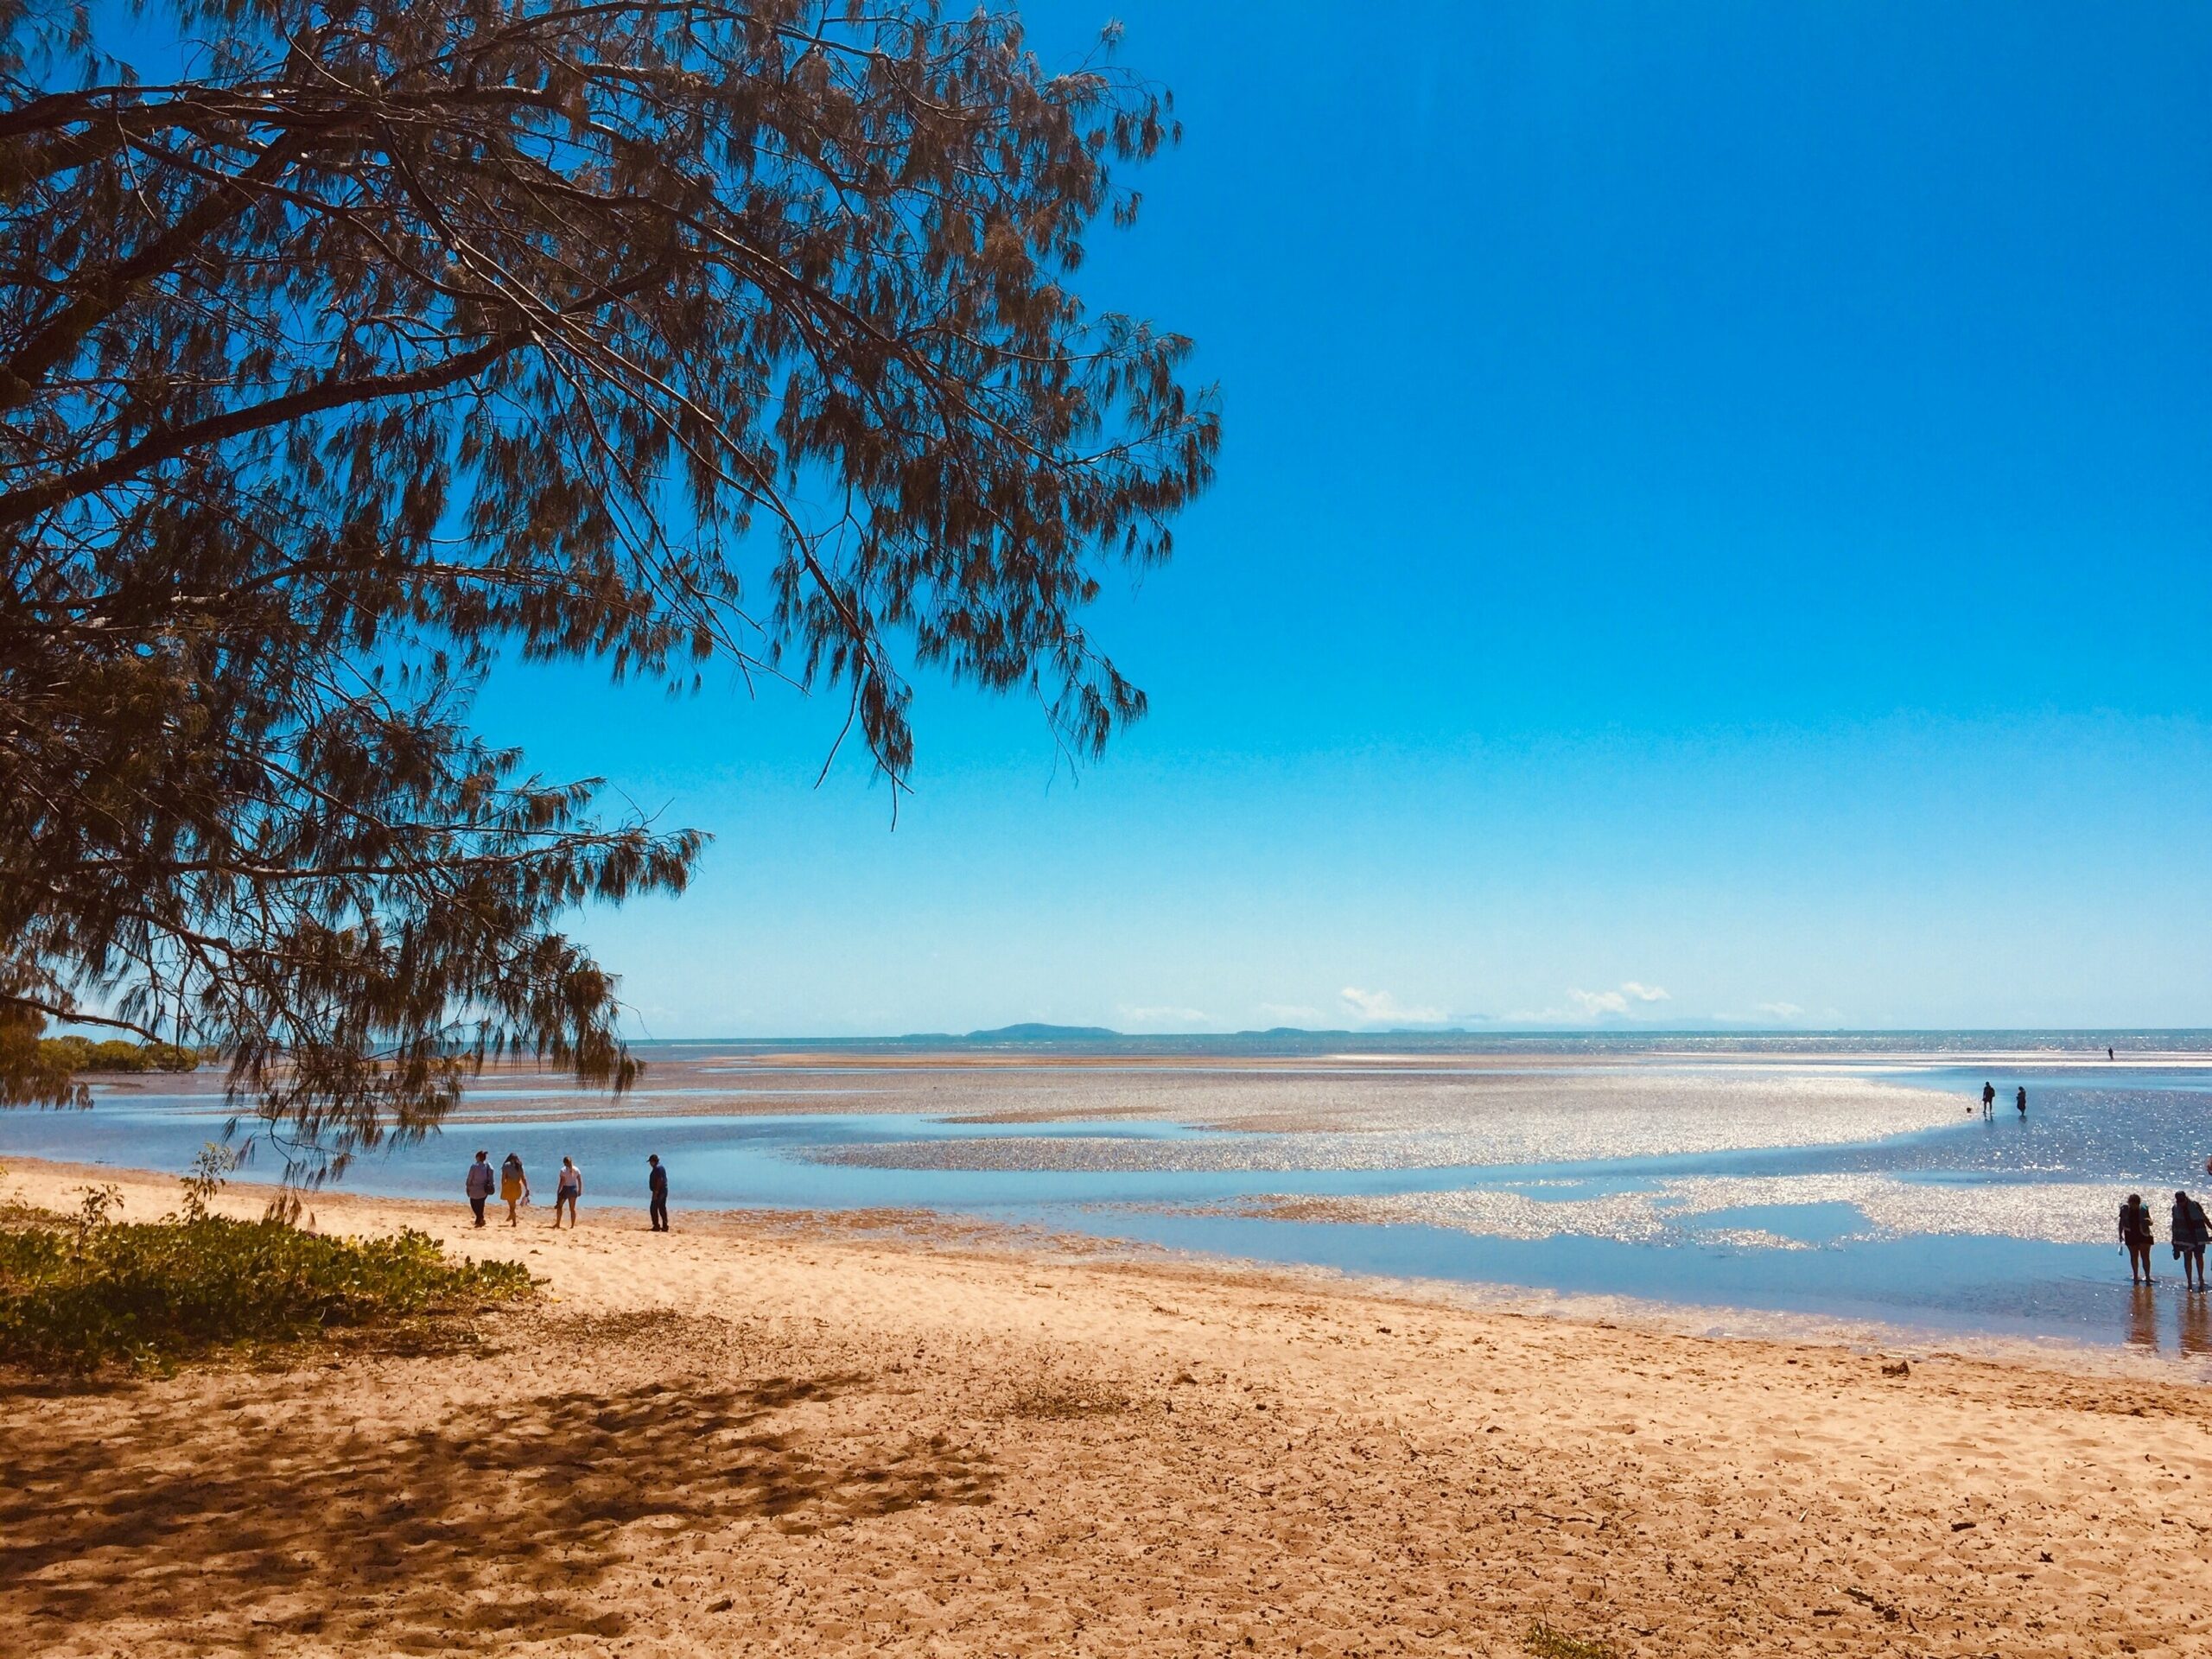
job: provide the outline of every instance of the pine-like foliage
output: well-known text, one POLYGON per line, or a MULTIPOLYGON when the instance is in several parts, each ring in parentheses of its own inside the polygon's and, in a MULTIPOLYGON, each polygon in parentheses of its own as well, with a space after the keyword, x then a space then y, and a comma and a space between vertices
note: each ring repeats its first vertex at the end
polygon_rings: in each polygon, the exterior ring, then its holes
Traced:
POLYGON ((1007 14, 944 20, 925 6, 552 0, 186 0, 143 15, 140 38, 175 32, 181 66, 118 62, 86 9, 0 0, 0 1101, 68 1100, 75 1085, 35 1058, 46 1020, 92 1014, 148 1036, 219 1049, 235 1092, 305 1152, 304 1166, 435 1124, 485 1054, 527 1051, 619 1088, 635 1069, 615 1035, 615 983, 555 925, 572 906, 683 887, 702 838, 593 813, 594 784, 549 784, 471 733, 467 694, 494 653, 602 661, 612 673, 690 683, 710 662, 833 691, 894 789, 912 762, 906 676, 918 663, 994 690, 1033 690, 1071 752, 1092 753, 1144 705, 1081 626, 1104 569, 1166 556, 1168 518, 1209 480, 1218 432, 1211 397, 1187 385, 1189 342, 1124 316, 1089 315, 1066 283, 1099 217, 1127 222, 1135 199, 1109 175, 1174 137, 1165 96, 1099 60, 1047 73, 1007 14))

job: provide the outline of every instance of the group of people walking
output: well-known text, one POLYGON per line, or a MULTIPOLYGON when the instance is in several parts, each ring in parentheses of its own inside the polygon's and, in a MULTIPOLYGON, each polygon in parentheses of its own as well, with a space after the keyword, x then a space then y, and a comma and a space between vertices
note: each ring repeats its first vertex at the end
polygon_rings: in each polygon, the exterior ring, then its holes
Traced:
MULTIPOLYGON (((2174 1192, 2170 1220, 2170 1238, 2174 1257, 2183 1264, 2186 1289, 2200 1293, 2205 1289, 2205 1258, 2208 1244, 2212 1244, 2212 1224, 2202 1205, 2183 1191, 2174 1192)), ((2139 1194, 2132 1194, 2120 1205, 2118 1228, 2120 1244, 2129 1255, 2132 1282, 2145 1285, 2155 1283, 2152 1274, 2152 1249, 2155 1240, 2152 1211, 2139 1194)))
MULTIPOLYGON (((465 1179, 465 1192, 473 1209, 475 1227, 486 1226, 486 1210, 494 1193, 506 1204, 509 1226, 518 1226, 520 1206, 531 1201, 531 1190, 524 1163, 518 1153, 510 1152, 495 1173, 488 1160, 488 1150, 478 1150, 465 1179)), ((559 1230, 564 1211, 571 1230, 578 1224, 577 1206, 585 1189, 582 1173, 571 1158, 564 1155, 556 1179, 556 1207, 552 1227, 559 1230)), ((668 1231, 668 1174, 656 1154, 647 1158, 649 1213, 652 1230, 668 1231)))
MULTIPOLYGON (((2201 1293, 2207 1289, 2205 1260, 2208 1246, 2212 1246, 2212 1224, 2202 1204, 2179 1189, 2172 1194, 2169 1237, 2175 1259, 2183 1263, 2186 1289, 2201 1293)), ((2132 1283, 2146 1286, 2155 1283, 2152 1270, 2152 1251, 2155 1238, 2152 1211, 2139 1194, 2130 1194, 2119 1208, 2118 1231, 2120 1243, 2129 1257, 2132 1283)), ((1986 1081, 1980 1097, 1984 1119, 1993 1117, 1998 1093, 1993 1083, 1986 1081)), ((2024 1085, 2016 1089, 2013 1105, 2024 1122, 2027 1114, 2027 1094, 2024 1085)), ((2206 1165, 2208 1177, 2212 1177, 2212 1159, 2206 1165)))

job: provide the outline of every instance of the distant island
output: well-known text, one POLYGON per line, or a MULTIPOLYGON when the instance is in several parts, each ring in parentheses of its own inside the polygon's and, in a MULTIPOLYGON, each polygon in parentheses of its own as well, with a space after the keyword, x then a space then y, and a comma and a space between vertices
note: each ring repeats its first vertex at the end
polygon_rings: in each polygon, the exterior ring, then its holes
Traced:
POLYGON ((940 1033, 910 1033, 887 1040, 906 1044, 1094 1041, 1097 1040, 1166 1042, 1186 1037, 1214 1041, 1301 1039, 1350 1039, 1363 1037, 1411 1036, 1448 1037, 1471 1034, 1462 1027, 1395 1027, 1360 1031, 1285 1027, 1224 1033, 1126 1033, 1109 1027, 1024 1022, 961 1034, 940 1033))
POLYGON ((1109 1027, 1067 1026, 1025 1021, 995 1029, 976 1031, 967 1033, 964 1040, 976 1042, 1013 1041, 1052 1041, 1119 1038, 1123 1034, 1109 1027))

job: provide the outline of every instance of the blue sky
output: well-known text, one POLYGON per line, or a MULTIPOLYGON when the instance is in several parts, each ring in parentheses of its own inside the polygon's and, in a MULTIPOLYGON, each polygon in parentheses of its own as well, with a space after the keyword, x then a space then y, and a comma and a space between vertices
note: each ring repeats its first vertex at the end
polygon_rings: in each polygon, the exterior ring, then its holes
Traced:
POLYGON ((484 726, 552 774, 601 773, 637 803, 718 837, 690 894, 580 918, 653 1037, 887 1033, 1041 1020, 1161 1030, 1410 1023, 1884 1026, 2211 1025, 2212 613, 2212 13, 2197 5, 1513 4, 1055 4, 1024 8, 1047 59, 1075 56, 1109 15, 1127 25, 1122 59, 1175 89, 1186 141, 1142 175, 1146 210, 1134 232, 1103 232, 1082 279, 1092 300, 1194 334, 1226 407, 1219 485, 1180 524, 1176 563, 1114 589, 1095 625, 1154 712, 1071 781, 1033 708, 923 683, 916 791, 899 816, 855 764, 811 786, 842 709, 720 683, 679 703, 571 671, 502 671, 480 705, 484 726))

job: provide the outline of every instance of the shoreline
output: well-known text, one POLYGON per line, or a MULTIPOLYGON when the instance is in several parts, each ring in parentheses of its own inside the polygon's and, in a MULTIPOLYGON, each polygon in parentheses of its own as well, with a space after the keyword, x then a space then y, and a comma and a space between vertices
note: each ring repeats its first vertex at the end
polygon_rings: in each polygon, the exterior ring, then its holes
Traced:
MULTIPOLYGON (((420 1227, 461 1253, 523 1260, 543 1284, 536 1305, 482 1319, 461 1348, 388 1352, 336 1341, 273 1368, 218 1366, 95 1387, 0 1386, 0 1614, 43 1654, 412 1651, 529 1640, 552 1655, 838 1655, 1516 1654, 1535 1623, 1632 1659, 1695 1653, 2181 1654, 2212 1638, 2212 1565, 2195 1497, 2212 1491, 2212 1393, 2171 1378, 1935 1353, 1914 1359, 1764 1334, 1716 1339, 1646 1326, 1442 1302, 1391 1286, 1100 1251, 1095 1243, 872 1215, 872 1230, 803 1216, 679 1212, 674 1234, 650 1234, 634 1209, 591 1206, 582 1231, 470 1227, 462 1205, 318 1195, 316 1224, 334 1231, 420 1227)), ((5 1188, 54 1207, 87 1177, 122 1186, 129 1217, 175 1207, 175 1179, 13 1160, 5 1188)), ((258 1213, 259 1193, 233 1186, 216 1201, 229 1214, 258 1213)))
MULTIPOLYGON (((1639 1330, 1694 1341, 1779 1343, 1923 1362, 1960 1361, 2212 1389, 2212 1355, 2174 1357, 2084 1340, 1921 1326, 1807 1312, 1545 1288, 1497 1281, 1404 1275, 1202 1251, 1103 1234, 1060 1230, 913 1206, 873 1206, 837 1210, 677 1205, 672 1214, 689 1229, 741 1237, 841 1240, 1011 1261, 1029 1257, 1298 1286, 1321 1296, 1376 1299, 1475 1314, 1554 1321, 1571 1327, 1639 1330)), ((330 1187, 305 1196, 301 1225, 342 1232, 347 1217, 367 1216, 372 1232, 397 1223, 432 1233, 452 1250, 549 1230, 550 1205, 526 1204, 519 1227, 467 1225, 466 1201, 365 1194, 330 1187)), ((0 1163, 0 1204, 29 1172, 49 1211, 65 1208, 55 1198, 92 1184, 123 1187, 130 1220, 153 1219, 177 1203, 181 1178, 149 1168, 18 1157, 0 1163)), ((242 1218, 255 1215, 280 1181, 232 1174, 215 1209, 242 1218)), ((615 1230, 644 1228, 644 1205, 602 1203, 584 1211, 615 1230)))

